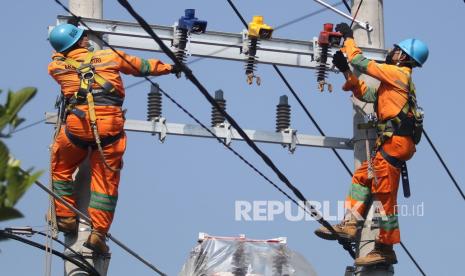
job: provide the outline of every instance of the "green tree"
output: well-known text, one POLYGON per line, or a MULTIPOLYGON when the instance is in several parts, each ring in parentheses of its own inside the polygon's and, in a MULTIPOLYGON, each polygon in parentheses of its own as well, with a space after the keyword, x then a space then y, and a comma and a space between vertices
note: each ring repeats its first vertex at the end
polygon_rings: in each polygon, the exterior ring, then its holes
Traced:
MULTIPOLYGON (((0 221, 24 217, 19 210, 14 208, 15 205, 32 184, 33 184, 43 172, 32 172, 33 168, 23 171, 20 166, 20 161, 15 159, 10 153, 3 139, 11 138, 12 133, 25 119, 19 117, 18 114, 22 107, 36 95, 37 88, 27 87, 15 92, 9 90, 5 104, 0 104, 0 221), (5 128, 9 131, 4 133, 5 128)), ((0 94, 3 92, 0 89, 0 94)))

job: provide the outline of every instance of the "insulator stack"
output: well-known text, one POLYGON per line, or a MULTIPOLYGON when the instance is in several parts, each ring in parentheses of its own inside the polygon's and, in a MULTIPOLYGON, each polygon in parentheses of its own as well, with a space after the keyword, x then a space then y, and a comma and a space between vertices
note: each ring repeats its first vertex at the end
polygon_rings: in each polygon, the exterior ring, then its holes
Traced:
POLYGON ((249 43, 249 48, 247 60, 246 59, 245 72, 247 77, 247 81, 249 85, 253 83, 253 78, 256 78, 257 85, 260 85, 260 79, 257 75, 256 77, 255 74, 256 66, 258 57, 256 56, 257 48, 259 44, 259 42, 258 38, 250 38, 249 43))
POLYGON ((288 257, 286 254, 285 250, 281 247, 279 251, 277 253, 273 258, 273 274, 271 275, 289 276, 290 274, 288 270, 288 257))
POLYGON ((291 118, 291 107, 288 103, 288 96, 284 95, 280 97, 279 103, 276 108, 276 132, 280 132, 286 129, 290 128, 291 118))
MULTIPOLYGON (((221 113, 216 107, 212 107, 211 118, 211 126, 214 127, 219 125, 225 121, 225 118, 221 113)), ((217 90, 215 93, 215 100, 218 104, 223 110, 226 110, 226 101, 223 94, 224 94, 222 90, 217 90)))
POLYGON ((257 50, 257 46, 259 45, 258 39, 256 38, 251 38, 249 42, 249 51, 248 58, 246 64, 246 73, 247 75, 252 74, 255 72, 256 66, 256 61, 257 57, 256 54, 257 50))
POLYGON ((148 94, 148 99, 147 120, 151 121, 161 117, 162 111, 162 95, 160 91, 159 87, 156 83, 156 85, 152 85, 151 90, 148 94))
POLYGON ((186 49, 188 38, 188 31, 184 29, 177 29, 176 31, 177 41, 177 45, 173 45, 176 47, 175 57, 182 63, 186 63, 185 62, 187 58, 186 53, 186 49))
POLYGON ((232 267, 232 274, 235 276, 243 276, 248 274, 248 264, 247 251, 246 253, 244 242, 240 242, 237 249, 236 250, 232 257, 232 263, 231 261, 232 267))
POLYGON ((328 73, 327 73, 329 69, 329 64, 328 66, 327 61, 328 55, 329 45, 321 45, 320 48, 320 61, 318 66, 317 67, 317 81, 320 82, 324 82, 326 78, 328 73))

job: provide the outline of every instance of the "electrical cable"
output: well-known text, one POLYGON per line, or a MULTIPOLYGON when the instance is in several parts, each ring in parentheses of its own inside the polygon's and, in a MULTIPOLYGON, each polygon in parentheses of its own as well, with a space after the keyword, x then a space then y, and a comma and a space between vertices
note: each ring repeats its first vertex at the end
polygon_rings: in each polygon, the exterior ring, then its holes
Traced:
POLYGON ((351 13, 351 8, 347 1, 348 0, 343 0, 343 2, 349 13, 350 11, 351 13))
MULTIPOLYGON (((273 67, 283 81, 287 87, 304 111, 308 117, 312 122, 322 136, 326 136, 324 132, 316 121, 311 114, 300 98, 277 66, 273 64, 273 67)), ((336 149, 332 148, 331 149, 343 166, 347 172, 351 175, 353 174, 348 166, 337 151, 336 149)))
MULTIPOLYGON (((68 250, 80 259, 82 263, 89 267, 93 269, 94 268, 86 259, 83 255, 79 253, 62 241, 57 238, 53 237, 52 238, 53 240, 61 245, 66 249, 68 250)), ((30 233, 41 235, 45 237, 47 237, 48 234, 38 231, 32 230, 32 232, 30 233)))
MULTIPOLYGON (((100 276, 100 274, 92 267, 88 267, 84 264, 62 253, 52 249, 51 252, 52 254, 57 256, 69 262, 70 262, 84 270, 92 276, 100 276)), ((0 237, 16 240, 18 241, 37 248, 45 251, 46 247, 43 245, 38 243, 19 236, 9 233, 8 232, 4 230, 0 230, 0 237)))
POLYGON ((35 122, 20 128, 15 129, 7 134, 9 134, 9 135, 22 131, 39 124, 45 121, 46 121, 46 119, 42 119, 40 120, 35 122))
POLYGON ((425 129, 423 129, 423 133, 428 142, 432 148, 437 157, 446 171, 452 181, 463 199, 465 200, 465 196, 464 193, 455 179, 448 167, 445 163, 443 159, 436 148, 434 144, 427 133, 425 129))
POLYGON ((410 258, 420 272, 423 276, 426 276, 425 272, 422 269, 413 256, 402 242, 400 242, 400 244, 403 249, 410 258))
POLYGON ((153 31, 148 24, 132 7, 127 0, 117 0, 136 20, 141 26, 157 43, 162 50, 175 64, 181 68, 187 79, 188 79, 194 84, 207 100, 213 106, 222 114, 241 136, 244 140, 262 159, 268 166, 271 169, 275 172, 278 177, 294 194, 299 200, 306 203, 305 207, 309 207, 311 216, 330 231, 332 233, 338 237, 337 240, 349 253, 354 259, 355 253, 349 241, 339 236, 334 229, 316 210, 306 199, 303 195, 276 166, 268 156, 258 148, 254 141, 252 141, 234 119, 223 109, 219 105, 206 89, 198 80, 187 65, 181 63, 174 54, 153 31))

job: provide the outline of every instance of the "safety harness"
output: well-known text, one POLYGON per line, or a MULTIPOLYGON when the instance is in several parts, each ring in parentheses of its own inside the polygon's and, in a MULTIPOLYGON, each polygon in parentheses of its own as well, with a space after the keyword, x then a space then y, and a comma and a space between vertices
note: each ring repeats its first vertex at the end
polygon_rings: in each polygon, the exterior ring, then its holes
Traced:
MULTIPOLYGON (((408 98, 406 103, 401 110, 398 115, 393 118, 383 121, 377 121, 375 125, 377 130, 377 138, 374 150, 375 152, 379 151, 380 153, 387 162, 393 166, 399 168, 401 172, 404 196, 407 198, 410 197, 410 191, 407 166, 406 162, 390 155, 385 152, 382 147, 383 144, 394 135, 401 136, 411 136, 415 144, 420 143, 423 127, 423 111, 417 104, 415 87, 410 77, 409 79, 409 89, 408 98)), ((378 98, 377 96, 374 106, 375 112, 378 113, 378 98)))
POLYGON ((123 131, 114 136, 108 136, 101 139, 98 132, 97 123, 97 118, 95 110, 95 106, 122 106, 124 100, 116 91, 113 85, 95 72, 95 68, 91 62, 95 52, 88 52, 83 62, 81 63, 73 59, 61 57, 59 59, 71 66, 76 70, 80 80, 80 85, 78 91, 70 98, 65 101, 66 113, 72 113, 81 118, 85 118, 85 113, 76 107, 78 105, 87 104, 90 124, 94 137, 95 141, 90 142, 82 139, 72 134, 65 128, 65 133, 68 139, 75 145, 85 149, 90 148, 98 150, 105 166, 113 172, 117 172, 121 168, 112 168, 106 161, 102 148, 117 141, 124 135, 123 131), (93 89, 93 83, 97 83, 102 89, 93 89))

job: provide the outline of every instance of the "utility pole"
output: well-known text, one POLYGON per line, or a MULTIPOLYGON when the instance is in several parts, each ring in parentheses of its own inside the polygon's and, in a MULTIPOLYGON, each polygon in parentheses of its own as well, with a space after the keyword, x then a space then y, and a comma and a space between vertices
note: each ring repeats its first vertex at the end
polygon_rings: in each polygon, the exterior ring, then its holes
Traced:
MULTIPOLYGON (((94 256, 91 250, 83 246, 83 244, 87 239, 90 233, 91 227, 87 222, 80 220, 77 235, 65 235, 65 243, 77 252, 82 254, 87 261, 94 266, 101 276, 106 276, 110 259, 110 255, 104 257, 102 256, 94 256)), ((75 193, 76 193, 78 209, 85 214, 88 215, 87 208, 89 204, 90 196, 90 171, 89 158, 86 158, 86 160, 75 173, 75 193)), ((103 19, 103 0, 69 0, 69 8, 71 12, 78 16, 90 18, 103 19)), ((64 276, 78 276, 89 275, 80 268, 69 262, 65 262, 64 269, 64 276)), ((102 47, 100 40, 91 34, 89 34, 89 42, 94 50, 98 50, 102 47)), ((73 255, 69 250, 65 250, 65 254, 73 255)))
MULTIPOLYGON (((355 25, 354 30, 354 37, 359 47, 363 47, 380 49, 384 49, 384 29, 383 6, 383 0, 372 0, 363 2, 357 15, 357 19, 363 22, 370 22, 374 30, 369 32, 355 25)), ((359 124, 365 123, 365 119, 364 115, 373 113, 373 104, 364 103, 353 97, 354 117, 353 121, 354 141, 354 158, 355 168, 359 167, 363 161, 367 160, 368 155, 367 150, 371 151, 377 132, 373 129, 360 129, 359 124), (370 142, 367 148, 367 142, 370 142)), ((370 202, 369 210, 361 234, 361 241, 358 245, 357 256, 366 256, 374 247, 374 241, 379 232, 379 226, 372 222, 375 211, 370 202)), ((383 266, 361 267, 355 268, 355 275, 360 276, 389 276, 394 274, 393 266, 381 265, 383 266)), ((360 79, 364 80, 368 86, 378 87, 379 81, 365 75, 361 75, 360 79)), ((359 5, 362 0, 352 0, 352 16, 354 16, 359 5)))

